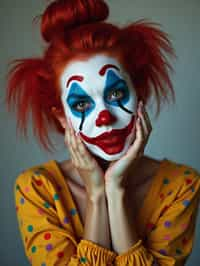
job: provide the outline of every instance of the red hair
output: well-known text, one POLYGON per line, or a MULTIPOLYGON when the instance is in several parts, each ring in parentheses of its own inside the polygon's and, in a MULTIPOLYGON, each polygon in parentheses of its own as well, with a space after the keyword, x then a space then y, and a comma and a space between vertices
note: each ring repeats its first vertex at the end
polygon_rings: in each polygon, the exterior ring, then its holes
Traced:
POLYGON ((50 151, 50 147, 54 147, 50 141, 48 133, 50 129, 62 134, 65 132, 53 115, 51 109, 53 106, 64 112, 60 97, 60 91, 58 80, 62 70, 70 61, 77 59, 84 59, 91 55, 98 53, 106 53, 114 56, 118 58, 130 77, 138 99, 141 99, 146 104, 154 92, 157 105, 157 116, 160 111, 161 101, 169 100, 168 96, 171 95, 174 101, 175 97, 172 83, 169 76, 169 71, 173 70, 168 60, 168 56, 175 56, 174 50, 167 34, 159 29, 159 24, 154 23, 143 20, 140 20, 121 28, 110 23, 104 22, 109 13, 108 5, 102 0, 57 0, 49 5, 42 16, 41 23, 41 32, 44 39, 48 44, 46 49, 42 58, 31 58, 12 61, 13 65, 9 72, 6 99, 8 110, 15 105, 17 109, 17 127, 26 137, 27 127, 28 115, 32 113, 34 133, 46 150, 50 151))

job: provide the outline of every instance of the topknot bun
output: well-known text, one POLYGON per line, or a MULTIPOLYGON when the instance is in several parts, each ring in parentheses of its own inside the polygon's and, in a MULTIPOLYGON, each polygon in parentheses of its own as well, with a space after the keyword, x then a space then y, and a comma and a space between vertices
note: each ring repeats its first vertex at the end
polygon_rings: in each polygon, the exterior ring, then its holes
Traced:
POLYGON ((42 17, 41 26, 41 32, 43 37, 45 41, 49 42, 55 37, 62 34, 68 30, 75 28, 81 25, 100 21, 104 21, 109 15, 109 9, 106 3, 102 0, 58 0, 51 3, 47 8, 44 13, 42 17))

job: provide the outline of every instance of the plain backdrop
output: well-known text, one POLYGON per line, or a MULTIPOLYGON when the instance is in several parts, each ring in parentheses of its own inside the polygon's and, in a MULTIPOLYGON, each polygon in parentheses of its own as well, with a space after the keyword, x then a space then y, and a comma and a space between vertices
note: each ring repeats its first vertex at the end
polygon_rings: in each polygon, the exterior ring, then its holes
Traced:
MULTIPOLYGON (((162 29, 168 32, 175 48, 178 60, 173 62, 175 72, 172 77, 176 95, 176 103, 164 107, 158 119, 154 119, 155 109, 149 107, 148 111, 152 122, 153 130, 145 151, 146 154, 157 159, 167 158, 191 166, 200 171, 200 148, 199 144, 200 134, 199 102, 200 96, 200 0, 167 0, 109 0, 110 12, 110 21, 122 25, 142 18, 146 18, 162 24, 162 29)), ((34 26, 32 21, 35 16, 42 13, 48 1, 42 0, 22 0, 18 1, 8 0, 0 0, 0 110, 0 209, 0 238, 0 266, 18 265, 23 266, 29 265, 24 252, 18 228, 15 207, 13 188, 15 179, 22 170, 52 159, 60 161, 68 159, 69 155, 64 145, 62 137, 53 136, 58 150, 54 154, 49 154, 41 149, 30 129, 28 141, 21 137, 16 138, 16 120, 13 113, 7 113, 3 100, 5 95, 6 77, 9 61, 14 59, 41 55, 44 45, 40 38, 39 25, 34 26)), ((193 251, 186 265, 199 265, 200 261, 199 247, 200 243, 200 221, 198 216, 194 246, 193 251)))

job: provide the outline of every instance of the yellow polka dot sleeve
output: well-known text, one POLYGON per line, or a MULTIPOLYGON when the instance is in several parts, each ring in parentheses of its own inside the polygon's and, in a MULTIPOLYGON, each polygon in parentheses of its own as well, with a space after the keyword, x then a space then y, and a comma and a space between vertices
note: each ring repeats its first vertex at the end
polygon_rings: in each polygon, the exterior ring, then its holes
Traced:
POLYGON ((34 266, 53 266, 57 265, 62 266, 66 265, 70 266, 81 265, 111 265, 116 255, 115 253, 105 248, 99 246, 88 240, 81 240, 80 242, 76 239, 73 226, 70 222, 70 218, 65 216, 66 212, 64 209, 64 202, 60 193, 57 185, 45 169, 31 170, 27 170, 19 175, 16 179, 14 189, 16 205, 17 216, 20 232, 24 247, 25 253, 30 263, 34 266))
MULTIPOLYGON (((198 212, 200 197, 200 175, 194 170, 189 170, 185 169, 181 177, 175 176, 171 176, 171 180, 176 179, 179 181, 173 183, 173 187, 171 187, 170 197, 166 197, 158 209, 154 212, 155 223, 151 224, 151 228, 146 236, 145 243, 140 240, 136 244, 123 254, 118 255, 115 259, 115 265, 127 265, 148 266, 153 265, 172 266, 180 266, 185 265, 185 263, 191 253, 195 237, 195 228, 198 212)), ((166 182, 166 178, 163 180, 166 182)))

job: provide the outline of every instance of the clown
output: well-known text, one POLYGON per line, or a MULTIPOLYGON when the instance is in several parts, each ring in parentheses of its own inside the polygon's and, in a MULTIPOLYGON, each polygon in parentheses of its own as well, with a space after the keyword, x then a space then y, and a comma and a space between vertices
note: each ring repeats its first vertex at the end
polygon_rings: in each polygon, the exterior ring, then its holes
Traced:
POLYGON ((192 249, 195 224, 191 220, 195 220, 196 211, 198 206, 200 181, 199 175, 187 167, 184 168, 169 160, 158 160, 142 155, 152 129, 149 117, 145 108, 151 96, 155 96, 159 113, 161 100, 167 100, 170 93, 174 96, 173 88, 169 73, 172 69, 167 56, 174 56, 174 51, 167 34, 160 30, 157 24, 141 20, 122 27, 107 22, 109 8, 103 0, 57 0, 50 3, 41 17, 41 34, 46 43, 45 51, 41 57, 18 60, 10 71, 7 94, 7 102, 10 107, 13 101, 17 106, 18 128, 26 134, 28 115, 32 113, 32 123, 35 135, 47 150, 52 144, 49 139, 49 133, 53 130, 65 136, 64 141, 70 153, 70 159, 59 162, 53 160, 26 170, 17 178, 15 194, 18 217, 18 221, 24 221, 20 228, 26 253, 32 265, 68 265, 72 266, 81 264, 102 266, 109 265, 134 265, 138 266, 151 265, 183 265, 192 249), (176 251, 181 249, 181 256, 176 251))
POLYGON ((71 118, 72 124, 76 132, 80 132, 80 136, 90 151, 100 157, 108 161, 116 160, 126 153, 133 138, 133 133, 131 134, 134 125, 136 105, 136 96, 133 89, 127 75, 118 61, 114 58, 101 54, 93 56, 88 60, 84 61, 75 62, 69 65, 65 68, 61 77, 62 100, 66 115, 71 118))

